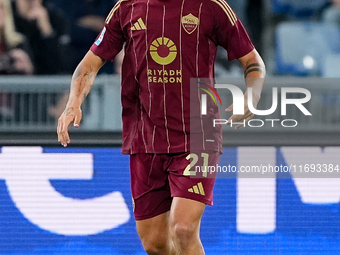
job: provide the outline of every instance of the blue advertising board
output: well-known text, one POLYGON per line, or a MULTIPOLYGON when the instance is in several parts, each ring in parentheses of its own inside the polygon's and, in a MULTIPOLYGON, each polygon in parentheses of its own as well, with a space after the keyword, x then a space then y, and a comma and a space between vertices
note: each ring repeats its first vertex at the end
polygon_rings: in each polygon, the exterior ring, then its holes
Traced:
MULTIPOLYGON (((2 147, 0 155, 0 255, 85 254, 140 255, 145 254, 138 238, 133 217, 129 173, 129 157, 121 154, 119 148, 102 148, 7 147, 2 147)), ((331 175, 320 178, 298 178, 292 171, 317 171, 318 167, 334 174, 338 169, 340 147, 235 147, 224 149, 219 165, 236 167, 238 178, 217 178, 214 193, 214 205, 207 207, 202 220, 201 237, 207 255, 224 254, 340 254, 340 215, 339 211, 340 191, 340 179, 331 175), (245 171, 260 165, 264 178, 241 178, 241 167, 245 171), (278 171, 267 171, 276 167, 278 171)))

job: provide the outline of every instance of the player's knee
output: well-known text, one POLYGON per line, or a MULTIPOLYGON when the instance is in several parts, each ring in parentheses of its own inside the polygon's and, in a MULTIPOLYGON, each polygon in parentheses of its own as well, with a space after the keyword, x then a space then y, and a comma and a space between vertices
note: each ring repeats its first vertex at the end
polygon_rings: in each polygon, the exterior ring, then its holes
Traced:
POLYGON ((173 225, 171 229, 172 236, 176 245, 183 246, 185 246, 190 243, 191 240, 195 238, 198 238, 197 228, 196 224, 184 223, 177 223, 173 225))
POLYGON ((150 255, 156 255, 165 254, 165 253, 167 250, 167 242, 160 240, 156 238, 151 238, 153 239, 142 239, 142 241, 143 247, 147 254, 150 255))
POLYGON ((166 250, 166 247, 155 246, 151 244, 150 246, 149 244, 145 246, 144 247, 145 252, 149 255, 158 255, 165 254, 166 250))

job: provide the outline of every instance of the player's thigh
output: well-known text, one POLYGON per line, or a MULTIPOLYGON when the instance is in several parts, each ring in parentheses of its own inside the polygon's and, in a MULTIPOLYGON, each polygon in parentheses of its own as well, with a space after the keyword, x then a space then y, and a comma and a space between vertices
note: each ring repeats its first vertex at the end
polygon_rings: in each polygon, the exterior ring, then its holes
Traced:
POLYGON ((144 246, 147 245, 160 246, 164 245, 168 242, 169 238, 169 212, 167 212, 148 219, 142 220, 136 220, 136 223, 137 231, 142 242, 144 246))

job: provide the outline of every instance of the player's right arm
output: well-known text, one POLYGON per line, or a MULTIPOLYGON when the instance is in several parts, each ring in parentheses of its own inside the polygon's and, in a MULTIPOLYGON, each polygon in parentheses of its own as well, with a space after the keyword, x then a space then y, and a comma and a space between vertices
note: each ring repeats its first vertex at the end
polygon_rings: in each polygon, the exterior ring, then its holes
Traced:
POLYGON ((91 51, 89 51, 82 60, 77 67, 73 75, 71 83, 71 87, 68 101, 66 107, 64 111, 61 115, 58 120, 58 125, 57 132, 58 136, 58 140, 65 148, 69 142, 70 144, 70 138, 68 132, 68 128, 72 122, 75 127, 79 127, 80 122, 82 117, 82 113, 81 106, 91 89, 94 82, 96 76, 100 68, 105 64, 105 60, 96 55, 91 51))
POLYGON ((72 78, 70 95, 65 109, 58 121, 58 128, 57 130, 59 142, 65 147, 70 143, 70 138, 68 133, 68 129, 71 123, 74 123, 75 128, 79 126, 82 116, 81 106, 90 91, 96 76, 99 70, 106 61, 113 61, 116 55, 120 52, 125 41, 125 37, 122 28, 120 18, 126 16, 125 14, 121 14, 121 9, 122 1, 118 1, 116 5, 112 8, 105 22, 103 29, 90 49, 90 50, 79 64, 74 73, 72 78))

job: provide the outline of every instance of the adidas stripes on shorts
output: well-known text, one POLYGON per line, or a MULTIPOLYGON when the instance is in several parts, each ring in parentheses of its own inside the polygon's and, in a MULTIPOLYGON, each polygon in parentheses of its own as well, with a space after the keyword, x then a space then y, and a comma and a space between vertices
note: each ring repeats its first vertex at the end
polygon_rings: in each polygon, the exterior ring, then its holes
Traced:
POLYGON ((203 165, 215 166, 218 164, 220 153, 199 153, 185 152, 187 153, 165 154, 134 154, 130 156, 131 187, 135 219, 140 220, 151 218, 166 212, 170 210, 173 197, 179 197, 191 199, 201 202, 208 205, 212 205, 213 193, 213 188, 216 175, 201 171, 196 171, 196 166, 205 166, 203 165))

